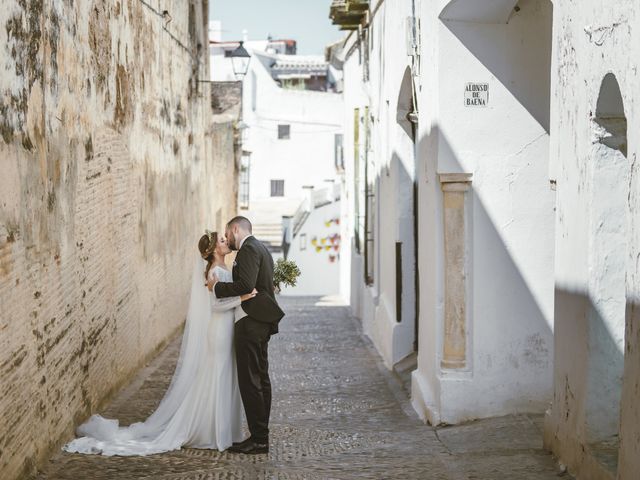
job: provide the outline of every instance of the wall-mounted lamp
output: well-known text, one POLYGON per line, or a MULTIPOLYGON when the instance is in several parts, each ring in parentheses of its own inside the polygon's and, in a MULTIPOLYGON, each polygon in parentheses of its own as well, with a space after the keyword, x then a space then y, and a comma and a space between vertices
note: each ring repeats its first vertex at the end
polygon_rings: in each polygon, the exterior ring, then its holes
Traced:
POLYGON ((234 74, 239 81, 243 80, 248 71, 249 64, 251 57, 247 50, 243 46, 244 41, 240 41, 239 45, 236 49, 232 51, 230 55, 234 74))

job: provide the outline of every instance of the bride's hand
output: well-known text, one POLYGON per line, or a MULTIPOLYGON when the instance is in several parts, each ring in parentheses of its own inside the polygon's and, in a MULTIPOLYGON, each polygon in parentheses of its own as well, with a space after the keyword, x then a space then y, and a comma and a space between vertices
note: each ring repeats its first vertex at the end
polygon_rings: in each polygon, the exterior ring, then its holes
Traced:
POLYGON ((256 289, 254 288, 252 292, 248 294, 243 295, 240 297, 243 302, 250 299, 255 297, 257 294, 258 293, 256 289))

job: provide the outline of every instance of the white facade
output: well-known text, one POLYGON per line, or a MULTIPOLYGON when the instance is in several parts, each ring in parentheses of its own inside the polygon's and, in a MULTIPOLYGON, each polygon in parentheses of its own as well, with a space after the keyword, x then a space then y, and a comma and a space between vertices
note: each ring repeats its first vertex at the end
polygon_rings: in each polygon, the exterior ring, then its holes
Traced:
POLYGON ((341 295, 340 269, 342 252, 341 203, 341 185, 337 184, 319 190, 311 189, 307 190, 309 195, 307 201, 303 203, 300 210, 292 219, 290 226, 291 230, 290 245, 287 258, 296 262, 302 272, 295 287, 286 287, 282 289, 282 294, 299 296, 310 295, 341 295))
MULTIPOLYGON (((326 63, 323 57, 288 55, 284 53, 292 45, 287 41, 247 41, 244 45, 251 55, 248 72, 243 81, 242 118, 244 125, 242 140, 243 157, 240 178, 240 213, 253 221, 256 236, 271 245, 277 253, 280 248, 283 234, 282 216, 293 216, 306 197, 305 187, 320 189, 334 182, 340 182, 340 175, 336 167, 337 148, 342 134, 343 118, 342 96, 338 93, 284 88, 279 86, 271 69, 277 63, 282 67, 308 64, 316 70, 318 64, 326 63)), ((224 51, 237 47, 237 43, 211 43, 213 80, 230 81, 234 79, 230 58, 224 56, 224 51)), ((318 278, 316 295, 335 288, 337 283, 331 273, 320 271, 312 273, 318 278)), ((314 294, 310 286, 303 289, 308 294, 314 294)), ((325 265, 330 270, 341 267, 337 265, 325 265)))
POLYGON ((399 99, 399 93, 404 84, 403 96, 412 95, 403 82, 409 61, 404 50, 406 17, 411 7, 405 2, 396 2, 391 6, 383 5, 382 11, 374 21, 374 30, 368 74, 371 81, 363 82, 363 61, 366 46, 359 50, 355 35, 351 35, 343 48, 344 63, 345 137, 344 155, 346 176, 345 183, 349 192, 348 234, 351 238, 351 304, 355 315, 362 319, 364 332, 370 337, 383 356, 386 365, 390 367, 412 352, 415 338, 415 252, 413 238, 413 203, 415 170, 414 147, 409 122, 401 125, 396 122, 398 108, 405 108, 405 98, 399 99), (396 293, 397 269, 403 286, 402 295, 396 293), (370 203, 369 218, 365 215, 367 199, 370 203), (396 269, 396 258, 400 259, 401 267, 396 269), (379 61, 384 54, 384 62, 379 61))
POLYGON ((502 415, 507 413, 543 411, 551 397, 553 322, 553 249, 554 195, 549 182, 549 119, 552 5, 550 1, 526 0, 518 2, 487 2, 480 22, 474 21, 478 2, 424 2, 422 13, 422 51, 420 83, 423 94, 419 95, 420 127, 419 157, 424 160, 420 182, 420 233, 421 311, 418 366, 413 378, 413 402, 416 409, 433 423, 452 423, 478 417, 502 415), (464 199, 464 298, 464 360, 459 368, 446 369, 443 349, 447 339, 446 297, 460 292, 447 293, 446 286, 449 265, 443 231, 446 226, 442 173, 470 173, 470 185, 464 199), (467 106, 468 85, 488 86, 485 106, 467 106), (434 108, 434 94, 439 100, 434 108))
POLYGON ((362 49, 345 44, 345 157, 347 164, 347 186, 354 183, 354 110, 369 111, 370 141, 360 138, 359 156, 365 147, 369 174, 376 205, 372 205, 373 283, 365 286, 365 254, 353 253, 352 306, 389 368, 412 352, 417 338, 419 361, 412 379, 412 401, 418 413, 432 423, 455 423, 469 419, 519 412, 542 412, 551 399, 552 351, 554 193, 549 182, 549 113, 552 11, 550 2, 521 1, 519 12, 505 24, 504 9, 513 10, 515 1, 478 22, 457 2, 416 1, 415 17, 420 23, 419 59, 408 55, 407 44, 412 32, 412 2, 387 0, 378 8, 369 25, 362 49), (466 106, 466 85, 489 85, 487 106, 466 106), (413 97, 418 108, 415 144, 407 113, 414 111, 413 97), (415 274, 419 275, 419 304, 415 305, 415 274), (365 46, 368 42, 368 82, 366 77, 365 46), (416 338, 416 312, 420 312, 416 338), (439 18, 448 13, 452 20, 439 18), (414 231, 414 215, 419 228, 414 231))
MULTIPOLYGON (((339 94, 301 90, 288 90, 278 87, 272 78, 267 66, 272 58, 254 51, 249 72, 244 82, 243 101, 243 120, 249 127, 244 149, 251 152, 251 162, 249 210, 254 209, 254 204, 280 202, 271 196, 270 179, 284 179, 284 199, 294 202, 294 210, 305 197, 303 187, 308 185, 319 187, 336 178, 335 157, 335 135, 342 133, 342 100, 339 94), (289 126, 289 138, 279 139, 278 126, 289 126)), ((286 210, 281 212, 291 214, 293 210, 286 210)))
POLYGON ((637 2, 627 1, 614 2, 588 1, 575 11, 571 2, 555 2, 554 44, 556 52, 552 69, 555 94, 552 98, 551 160, 553 177, 557 180, 556 252, 555 271, 555 333, 554 400, 545 423, 545 443, 579 479, 638 479, 640 474, 640 311, 639 307, 640 289, 640 184, 637 180, 640 130, 638 58, 640 43, 637 2))
POLYGON ((356 22, 342 2, 331 6, 349 24, 363 24, 363 28, 349 37, 336 56, 344 61, 346 201, 352 220, 346 229, 352 240, 352 308, 390 368, 408 352, 411 339, 405 320, 405 298, 419 297, 417 367, 412 375, 412 403, 420 415, 431 423, 454 423, 475 418, 521 412, 542 412, 551 403, 545 422, 545 445, 580 479, 636 479, 640 470, 640 185, 637 181, 638 73, 637 2, 519 0, 386 0, 370 2, 369 15, 356 22), (419 291, 412 291, 411 272, 394 264, 394 242, 410 243, 415 238, 419 291), (370 251, 362 246, 362 221, 356 213, 371 195, 365 214, 365 238, 372 238, 370 251), (415 149, 411 145, 407 120, 418 120, 415 149), (409 181, 415 180, 417 199, 411 206, 409 181), (414 24, 417 32, 415 56, 409 48, 414 24), (417 217, 417 235, 404 217, 417 217))

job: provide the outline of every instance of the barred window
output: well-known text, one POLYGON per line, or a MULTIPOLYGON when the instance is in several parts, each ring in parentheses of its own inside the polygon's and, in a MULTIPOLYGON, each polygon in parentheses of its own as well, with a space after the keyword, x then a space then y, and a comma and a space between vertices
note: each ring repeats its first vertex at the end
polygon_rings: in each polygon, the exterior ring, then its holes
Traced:
POLYGON ((278 125, 278 139, 290 139, 290 125, 286 124, 282 124, 278 125))
POLYGON ((249 188, 250 184, 250 156, 243 154, 241 158, 241 164, 239 176, 239 187, 238 191, 239 201, 239 208, 244 209, 249 209, 249 196, 250 192, 249 188))
POLYGON ((271 180, 271 196, 274 197, 280 197, 284 196, 284 180, 280 179, 276 180, 271 180))

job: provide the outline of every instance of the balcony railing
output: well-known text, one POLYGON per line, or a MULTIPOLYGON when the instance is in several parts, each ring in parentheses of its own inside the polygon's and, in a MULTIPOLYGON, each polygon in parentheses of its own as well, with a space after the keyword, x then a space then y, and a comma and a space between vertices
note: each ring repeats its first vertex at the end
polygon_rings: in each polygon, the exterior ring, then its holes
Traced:
POLYGON ((297 234, 304 224, 307 218, 312 210, 334 202, 341 198, 341 186, 339 183, 317 190, 312 190, 307 198, 302 201, 300 205, 291 218, 291 227, 293 236, 297 235, 297 234))

